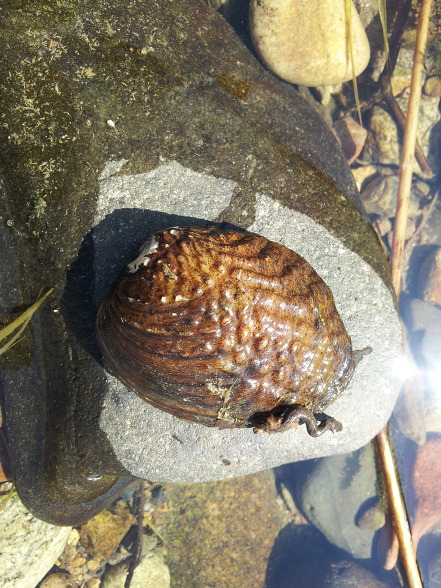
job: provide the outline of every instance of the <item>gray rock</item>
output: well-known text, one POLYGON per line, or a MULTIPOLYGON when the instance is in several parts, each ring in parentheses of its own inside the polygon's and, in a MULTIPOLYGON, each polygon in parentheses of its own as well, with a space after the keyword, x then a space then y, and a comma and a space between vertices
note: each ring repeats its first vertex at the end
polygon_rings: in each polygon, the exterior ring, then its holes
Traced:
MULTIPOLYGON (((362 360, 348 389, 328 410, 345 425, 343 432, 336 435, 324 435, 319 439, 310 438, 302 427, 282 435, 254 435, 251 429, 235 430, 219 430, 185 422, 152 407, 130 392, 111 375, 107 375, 109 389, 101 416, 101 426, 109 439, 120 462, 133 474, 142 478, 167 482, 207 481, 245 474, 299 460, 350 451, 364 445, 384 426, 395 402, 398 380, 393 384, 394 392, 385 392, 391 384, 391 366, 400 353, 400 340, 397 329, 398 325, 390 293, 368 265, 309 217, 286 207, 264 194, 256 194, 255 220, 249 229, 295 250, 309 261, 333 291, 337 307, 352 339, 354 349, 372 348, 372 352, 362 360), (376 320, 381 314, 384 328, 379 331, 376 320), (392 331, 388 335, 386 325, 392 326, 392 331), (192 469, 185 467, 186 463, 192 463, 192 469), (377 393, 367 395, 366 389, 377 393), (377 392, 383 399, 378 403, 377 392)), ((114 182, 107 176, 101 187, 97 221, 103 217, 105 205, 110 214, 115 201, 122 210, 130 203, 144 209, 159 210, 173 216, 182 213, 184 199, 170 200, 169 192, 179 193, 183 186, 200 182, 202 190, 189 194, 189 209, 206 210, 205 194, 213 188, 214 177, 199 175, 175 163, 159 167, 154 173, 137 176, 115 176, 114 182)), ((112 264, 106 262, 105 253, 110 244, 104 237, 104 231, 99 231, 95 249, 97 253, 94 271, 100 299, 106 288, 101 285, 105 279, 107 288, 118 271, 112 264)), ((217 178, 219 210, 225 205, 235 186, 217 178)))
POLYGON ((341 560, 333 563, 330 567, 330 570, 323 584, 324 588, 350 588, 356 586, 362 587, 363 586, 371 588, 384 588, 399 587, 398 581, 386 582, 381 581, 369 570, 365 568, 355 561, 347 560, 341 560))
POLYGON ((368 444, 359 451, 348 454, 329 457, 318 461, 299 465, 299 470, 292 469, 291 474, 295 487, 294 491, 296 503, 310 522, 319 529, 332 544, 345 550, 355 558, 371 558, 373 536, 376 530, 375 526, 358 524, 368 509, 372 507, 377 500, 377 475, 372 444, 368 444))
POLYGON ((8 414, 8 429, 15 480, 21 498, 40 516, 55 522, 85 521, 128 483, 127 475, 162 481, 203 481, 244 474, 299 459, 350 451, 365 444, 388 421, 400 385, 392 367, 400 352, 400 331, 386 263, 380 244, 367 222, 349 169, 330 129, 294 90, 264 70, 218 13, 196 0, 155 1, 131 0, 76 0, 50 8, 44 0, 35 0, 27 11, 3 10, 7 33, 1 42, 11 58, 0 70, 6 80, 0 97, 7 133, 0 136, 1 163, 5 176, 5 190, 1 192, 2 216, 13 220, 10 240, 18 276, 24 276, 7 305, 33 302, 42 287, 56 286, 26 334, 28 352, 13 350, 14 366, 1 373, 8 414), (344 432, 312 440, 302 428, 279 436, 254 435, 251 430, 219 431, 184 422, 150 407, 105 372, 94 334, 95 310, 103 294, 148 234, 171 225, 200 224, 215 220, 251 229, 297 250, 314 266, 334 292, 337 306, 357 350, 371 350, 359 363, 351 385, 329 411, 344 424, 344 432))

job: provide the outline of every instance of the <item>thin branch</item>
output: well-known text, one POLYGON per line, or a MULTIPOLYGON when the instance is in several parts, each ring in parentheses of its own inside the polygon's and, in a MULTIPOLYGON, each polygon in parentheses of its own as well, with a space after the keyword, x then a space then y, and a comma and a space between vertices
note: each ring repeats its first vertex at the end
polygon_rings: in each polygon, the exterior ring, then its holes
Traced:
POLYGON ((395 291, 399 297, 403 259, 404 241, 406 229, 410 193, 413 171, 413 163, 416 140, 418 117, 424 68, 424 59, 426 47, 430 14, 431 14, 432 0, 422 0, 420 16, 418 25, 411 82, 410 91, 399 174, 399 186, 393 239, 391 267, 392 279, 395 291))
POLYGON ((406 511, 397 476, 391 449, 386 430, 384 429, 376 436, 376 442, 384 479, 388 494, 390 507, 393 520, 393 525, 398 538, 402 560, 406 575, 409 588, 423 588, 419 571, 414 553, 406 511))
POLYGON ((137 512, 137 533, 134 551, 130 564, 127 576, 125 581, 124 588, 130 588, 131 583, 135 569, 139 565, 142 556, 143 542, 144 535, 143 534, 143 525, 145 501, 145 482, 141 481, 139 486, 137 494, 136 508, 137 512))
MULTIPOLYGON (((405 127, 399 177, 399 186, 392 251, 391 270, 393 284, 398 299, 400 291, 404 243, 410 195, 420 99, 429 21, 432 4, 432 0, 422 0, 421 8, 417 32, 408 108, 405 127)), ((393 519, 394 528, 398 538, 402 560, 409 588, 422 588, 422 583, 412 542, 406 510, 399 483, 386 430, 382 430, 377 436, 376 440, 382 469, 390 500, 390 506, 393 519)))

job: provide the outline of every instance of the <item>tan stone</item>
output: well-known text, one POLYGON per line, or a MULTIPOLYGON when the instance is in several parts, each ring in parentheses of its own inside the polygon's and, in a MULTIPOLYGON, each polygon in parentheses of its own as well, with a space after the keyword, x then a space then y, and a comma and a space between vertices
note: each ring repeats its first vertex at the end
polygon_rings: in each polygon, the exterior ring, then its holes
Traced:
POLYGON ((352 173, 358 189, 360 191, 362 187, 366 180, 372 179, 378 172, 377 168, 373 165, 364 165, 357 168, 352 168, 352 173))
POLYGON ((93 558, 104 559, 108 557, 114 552, 134 521, 134 517, 132 516, 128 507, 124 501, 120 500, 111 510, 105 510, 82 526, 80 534, 82 544, 86 550, 93 558))
POLYGON ((86 588, 98 588, 101 584, 101 580, 98 578, 92 578, 86 582, 85 587, 86 588))
POLYGON ((423 90, 426 95, 433 97, 441 97, 441 78, 437 76, 434 76, 427 79, 424 85, 423 90))
MULTIPOLYGON (((352 79, 352 71, 346 23, 345 0, 250 0, 250 26, 253 42, 261 58, 272 71, 283 79, 292 83, 310 86, 337 84, 352 79)), ((351 36, 355 70, 355 74, 359 75, 369 63, 370 51, 367 37, 356 9, 352 4, 351 11, 351 36)))
POLYGON ((76 584, 72 577, 68 574, 62 573, 54 573, 56 574, 51 574, 44 579, 39 588, 74 588, 76 584))

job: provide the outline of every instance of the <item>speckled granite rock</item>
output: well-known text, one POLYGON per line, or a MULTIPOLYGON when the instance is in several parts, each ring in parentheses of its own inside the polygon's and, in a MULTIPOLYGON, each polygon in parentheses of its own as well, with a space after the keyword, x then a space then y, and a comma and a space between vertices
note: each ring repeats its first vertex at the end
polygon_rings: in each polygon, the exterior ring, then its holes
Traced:
POLYGON ((26 588, 35 587, 52 567, 63 550, 71 531, 71 527, 59 527, 48 524, 34 517, 22 503, 18 497, 14 495, 1 510, 0 525, 0 588, 26 588))
MULTIPOLYGON (((89 518, 136 476, 165 481, 212 480, 251 472, 290 461, 352 450, 362 445, 387 422, 399 387, 391 367, 400 352, 400 331, 382 248, 365 219, 350 171, 332 133, 295 91, 264 70, 220 15, 198 0, 153 1, 131 0, 62 0, 54 6, 38 0, 19 12, 5 7, 2 14, 5 30, 0 44, 8 62, 0 63, 1 87, 0 163, 5 180, 1 196, 1 214, 8 258, 19 276, 1 301, 5 311, 34 301, 42 287, 55 289, 27 332, 23 346, 7 357, 2 376, 15 481, 22 500, 39 516, 58 523, 80 522, 89 518), (96 307, 121 268, 132 259, 146 234, 171 225, 198 224, 216 220, 253 230, 293 248, 306 257, 330 285, 356 349, 372 350, 358 365, 352 385, 332 408, 332 415, 343 421, 344 432, 312 441, 301 427, 284 435, 254 435, 251 430, 220 431, 186 423, 154 410, 120 385, 103 368, 94 333, 96 307)), ((8 280, 9 267, 0 267, 8 280)))

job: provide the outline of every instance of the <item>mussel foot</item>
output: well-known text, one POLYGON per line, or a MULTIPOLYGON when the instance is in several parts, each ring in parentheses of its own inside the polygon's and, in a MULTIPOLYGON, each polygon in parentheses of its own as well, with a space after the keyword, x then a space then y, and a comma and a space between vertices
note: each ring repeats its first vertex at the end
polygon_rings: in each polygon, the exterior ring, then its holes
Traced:
POLYGON ((300 405, 288 405, 290 406, 278 407, 268 414, 262 415, 254 420, 254 432, 280 433, 296 427, 300 420, 304 422, 306 426, 308 434, 313 437, 318 437, 327 431, 337 432, 342 430, 342 424, 338 421, 331 417, 327 417, 319 421, 313 413, 308 409, 300 405))

